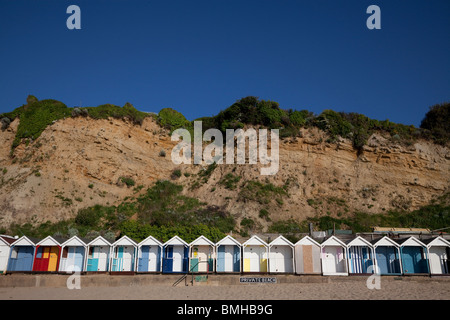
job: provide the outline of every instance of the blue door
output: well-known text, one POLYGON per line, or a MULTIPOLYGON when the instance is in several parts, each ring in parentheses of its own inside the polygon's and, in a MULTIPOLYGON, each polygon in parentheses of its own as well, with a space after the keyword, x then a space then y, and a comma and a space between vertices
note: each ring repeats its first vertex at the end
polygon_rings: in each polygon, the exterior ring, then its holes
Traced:
POLYGON ((34 247, 30 246, 15 246, 11 248, 9 263, 8 270, 13 271, 31 271, 33 266, 34 247))
POLYGON ((402 261, 403 271, 405 274, 424 273, 428 273, 428 267, 423 248, 414 246, 406 246, 402 248, 402 261))
POLYGON ((397 252, 397 248, 392 246, 380 246, 376 248, 376 255, 377 263, 379 270, 381 274, 400 274, 400 267, 399 260, 397 252))
POLYGON ((240 270, 240 247, 238 246, 234 246, 233 261, 233 271, 235 272, 239 272, 240 270))
POLYGON ((148 246, 142 246, 141 249, 141 256, 138 261, 138 271, 142 272, 146 272, 148 271, 149 255, 150 251, 150 247, 148 246))
POLYGON ((370 248, 363 246, 353 246, 349 248, 349 268, 351 273, 368 273, 367 268, 372 265, 372 261, 370 255, 370 248))
POLYGON ((224 272, 225 268, 225 246, 223 245, 218 247, 217 267, 217 272, 224 272))
POLYGON ((81 272, 83 270, 84 258, 85 252, 85 248, 80 246, 78 246, 75 251, 74 258, 75 263, 74 263, 76 267, 78 267, 81 272))
POLYGON ((189 263, 189 249, 186 245, 186 247, 184 247, 183 266, 183 268, 182 272, 187 272, 189 263))
POLYGON ((172 265, 173 263, 173 246, 168 246, 164 248, 163 265, 163 272, 166 273, 171 273, 173 272, 172 268, 173 269, 172 265))

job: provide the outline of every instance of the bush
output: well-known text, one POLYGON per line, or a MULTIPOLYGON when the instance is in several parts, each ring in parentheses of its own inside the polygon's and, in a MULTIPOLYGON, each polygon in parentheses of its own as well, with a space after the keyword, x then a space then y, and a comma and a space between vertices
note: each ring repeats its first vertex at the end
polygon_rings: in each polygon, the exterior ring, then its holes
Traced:
POLYGON ((94 206, 89 208, 83 209, 80 210, 75 218, 75 223, 82 226, 90 227, 92 228, 97 226, 102 215, 100 211, 99 212, 98 207, 94 206))
POLYGON ((450 132, 449 128, 450 120, 450 103, 446 102, 448 103, 438 104, 430 107, 429 111, 426 114, 420 125, 421 128, 429 130, 433 139, 440 144, 446 144, 450 139, 450 132))
POLYGON ((180 178, 182 174, 181 170, 179 169, 177 169, 173 171, 172 174, 172 179, 180 178))
POLYGON ((135 181, 132 178, 128 177, 121 177, 119 178, 121 182, 125 183, 127 186, 128 187, 134 186, 135 185, 135 181))
POLYGON ((184 128, 189 127, 191 126, 191 122, 186 119, 181 113, 171 108, 164 108, 158 113, 157 120, 160 125, 165 128, 170 130, 170 133, 179 128, 184 128))
POLYGON ((11 122, 12 121, 8 118, 7 117, 3 117, 3 119, 2 117, 0 121, 1 123, 1 130, 6 130, 9 126, 11 122))
POLYGON ((232 190, 236 189, 237 185, 241 178, 240 176, 236 176, 230 173, 229 173, 222 179, 221 179, 219 183, 225 186, 226 189, 232 190))
POLYGON ((261 204, 265 204, 269 203, 272 199, 276 198, 278 203, 283 201, 279 197, 287 196, 288 194, 284 188, 275 186, 271 183, 264 184, 258 181, 253 181, 249 180, 251 181, 246 181, 244 185, 241 189, 241 191, 239 195, 242 199, 247 200, 251 200, 259 202, 261 204))
POLYGON ((266 221, 270 221, 271 220, 269 216, 270 215, 268 211, 267 210, 263 208, 264 209, 260 209, 259 213, 259 217, 265 219, 266 221))
MULTIPOLYGON (((16 134, 16 139, 18 139, 20 144, 20 139, 29 138, 36 140, 45 129, 49 125, 54 121, 71 115, 71 110, 64 104, 55 100, 48 99, 32 103, 31 105, 28 105, 26 109, 22 109, 20 113, 20 122, 16 134)), ((18 146, 17 141, 13 145, 18 146)))
POLYGON ((131 120, 135 124, 142 125, 144 118, 149 117, 149 114, 137 110, 129 103, 127 103, 122 107, 111 104, 106 104, 100 105, 96 107, 91 107, 81 108, 82 115, 87 113, 91 118, 96 119, 106 119, 110 118, 123 119, 127 119, 131 120))

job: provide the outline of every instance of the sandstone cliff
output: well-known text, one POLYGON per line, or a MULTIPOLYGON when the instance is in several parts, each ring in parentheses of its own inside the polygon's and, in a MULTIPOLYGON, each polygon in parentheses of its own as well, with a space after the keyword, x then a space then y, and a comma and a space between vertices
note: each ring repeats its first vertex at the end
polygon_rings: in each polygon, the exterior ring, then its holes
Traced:
POLYGON ((269 219, 261 217, 261 209, 268 213, 271 221, 293 219, 298 221, 316 215, 346 215, 356 210, 377 213, 397 208, 411 210, 427 204, 435 197, 449 191, 450 171, 450 152, 448 148, 422 140, 408 146, 397 144, 379 134, 372 135, 367 145, 358 153, 353 147, 351 142, 341 138, 337 143, 327 143, 326 134, 318 129, 301 129, 301 137, 280 140, 280 167, 276 176, 260 176, 259 165, 218 165, 207 178, 201 178, 201 173, 208 167, 200 165, 174 165, 169 154, 176 143, 171 141, 168 131, 161 128, 152 117, 145 118, 141 126, 119 119, 98 120, 80 117, 59 120, 46 128, 39 138, 29 144, 21 143, 11 155, 11 148, 19 120, 13 121, 9 127, 0 133, 0 220, 0 226, 6 227, 13 223, 56 221, 74 217, 79 209, 97 204, 108 205, 119 204, 126 196, 134 196, 160 179, 169 179, 184 186, 184 193, 226 210, 235 216, 238 222, 245 217, 255 219, 262 229, 267 227, 269 219), (282 189, 286 192, 267 193, 269 199, 260 199, 247 195, 251 190, 245 185, 250 181, 258 181, 263 185, 271 184, 282 189), (130 178, 135 182, 135 186, 127 186, 121 178, 130 178), (172 175, 175 169, 180 169, 181 176, 172 175), (225 183, 227 178, 237 178, 231 181, 231 187, 225 183))

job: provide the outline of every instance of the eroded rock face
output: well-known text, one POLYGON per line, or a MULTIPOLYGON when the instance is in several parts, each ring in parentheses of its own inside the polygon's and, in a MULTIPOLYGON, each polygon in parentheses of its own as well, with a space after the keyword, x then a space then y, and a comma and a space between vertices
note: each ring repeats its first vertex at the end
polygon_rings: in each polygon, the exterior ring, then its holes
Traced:
POLYGON ((7 226, 12 223, 55 221, 75 216, 78 210, 95 204, 112 205, 120 203, 126 196, 134 196, 139 192, 123 183, 122 177, 131 178, 136 186, 143 185, 142 192, 160 179, 173 179, 184 186, 184 193, 227 210, 239 220, 243 217, 253 217, 263 227, 267 227, 267 221, 259 217, 261 208, 270 211, 272 221, 290 219, 300 220, 318 214, 346 214, 359 210, 377 213, 397 208, 412 210, 429 203, 431 199, 449 190, 450 172, 450 149, 422 140, 408 146, 397 144, 380 135, 372 135, 360 155, 354 150, 350 141, 342 139, 335 143, 328 143, 325 133, 317 129, 302 129, 301 138, 280 140, 280 167, 276 176, 260 176, 260 165, 218 165, 208 179, 199 179, 197 173, 207 167, 200 165, 176 165, 172 163, 170 153, 176 142, 171 141, 168 132, 157 125, 153 118, 146 118, 141 126, 122 120, 94 120, 89 118, 77 117, 57 121, 46 129, 36 141, 18 146, 11 157, 10 151, 19 120, 13 121, 4 131, 0 131, 0 179, 0 226, 7 226), (274 195, 266 199, 249 199, 242 196, 246 181, 255 181, 285 188, 287 195, 274 195), (241 178, 234 188, 228 188, 221 182, 228 173, 241 178), (172 174, 175 169, 180 169, 183 175, 174 178, 172 174))

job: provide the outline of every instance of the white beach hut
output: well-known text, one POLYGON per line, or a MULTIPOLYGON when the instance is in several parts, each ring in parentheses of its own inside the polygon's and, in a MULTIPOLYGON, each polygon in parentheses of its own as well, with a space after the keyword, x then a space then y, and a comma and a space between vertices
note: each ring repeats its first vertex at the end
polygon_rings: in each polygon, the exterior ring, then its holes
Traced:
POLYGON ((161 272, 162 258, 162 250, 163 244, 155 238, 153 236, 149 236, 138 244, 138 255, 137 272, 161 272))
POLYGON ((87 246, 85 242, 77 236, 73 236, 73 237, 69 239, 61 244, 61 252, 59 268, 59 272, 66 272, 73 271, 80 272, 84 270, 86 251, 87 246))
POLYGON ((206 273, 207 272, 214 272, 215 247, 214 243, 202 235, 193 241, 189 245, 189 271, 192 272, 206 273))
POLYGON ((11 244, 17 240, 16 238, 4 235, 0 235, 0 274, 5 273, 7 270, 8 261, 10 253, 11 244))
POLYGON ((224 238, 216 243, 216 255, 217 253, 216 262, 216 272, 241 272, 241 249, 242 245, 235 239, 232 236, 228 235, 224 238))
POLYGON ((402 272, 402 265, 400 257, 400 246, 398 243, 386 236, 371 241, 375 252, 374 261, 377 267, 377 271, 382 275, 400 275, 402 272))
POLYGON ((243 255, 243 272, 268 272, 268 244, 257 236, 255 235, 243 243, 242 247, 243 255))
POLYGON ((293 243, 288 240, 284 237, 280 235, 269 244, 269 273, 294 273, 294 247, 293 243))
POLYGON ((127 236, 123 236, 111 245, 111 253, 110 272, 134 272, 136 254, 137 248, 137 243, 128 237, 127 236))
POLYGON ((429 274, 428 251, 426 245, 415 237, 411 236, 408 238, 402 238, 394 240, 400 245, 400 251, 402 270, 403 274, 429 274))
POLYGON ((36 245, 39 241, 39 239, 32 238, 30 237, 22 236, 11 244, 10 256, 9 257, 7 271, 10 272, 27 272, 32 271, 35 253, 36 249, 36 245))
POLYGON ((321 259, 320 260, 321 253, 321 248, 320 244, 309 236, 306 236, 301 239, 295 243, 294 247, 295 253, 295 270, 296 274, 322 274, 321 259))
POLYGON ((348 275, 347 254, 347 248, 346 244, 335 236, 331 236, 321 244, 322 262, 322 271, 323 275, 331 275, 346 276, 348 275))
POLYGON ((362 274, 375 273, 376 269, 374 263, 374 249, 372 244, 367 240, 360 236, 359 236, 347 242, 348 258, 348 268, 350 274, 362 274))
POLYGON ((188 273, 189 253, 189 245, 184 240, 177 236, 176 235, 163 244, 163 258, 162 273, 188 273))
POLYGON ((429 261, 430 271, 431 275, 446 275, 450 274, 450 263, 449 259, 450 255, 450 241, 447 240, 440 236, 432 238, 421 241, 427 245, 429 256, 429 261))
POLYGON ((91 242, 87 243, 87 259, 85 259, 85 266, 84 270, 88 272, 107 272, 109 269, 109 263, 111 251, 111 243, 107 240, 101 236, 99 236, 94 239, 91 242))

